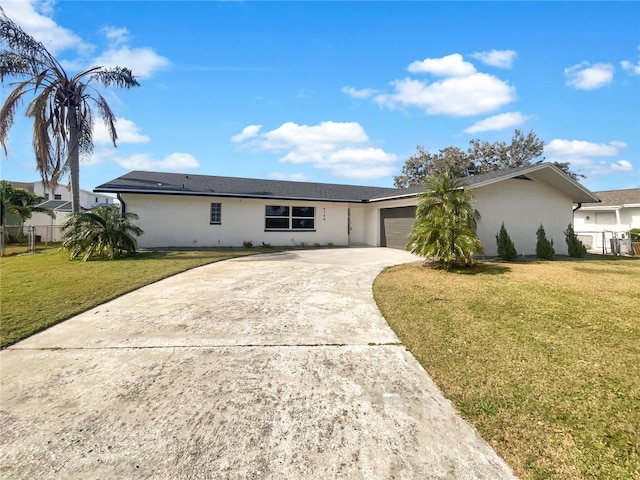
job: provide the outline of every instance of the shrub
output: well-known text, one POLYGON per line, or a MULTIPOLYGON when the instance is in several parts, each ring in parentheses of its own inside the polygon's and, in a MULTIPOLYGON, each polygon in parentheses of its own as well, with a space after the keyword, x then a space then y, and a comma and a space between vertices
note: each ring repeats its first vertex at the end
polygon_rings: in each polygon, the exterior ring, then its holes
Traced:
POLYGON ((135 237, 139 236, 144 232, 132 223, 139 218, 133 213, 122 214, 119 205, 97 207, 87 212, 74 213, 61 227, 63 232, 62 239, 62 248, 69 252, 69 258, 73 259, 81 255, 84 262, 91 257, 101 257, 112 259, 120 256, 125 252, 132 254, 136 254, 137 241, 135 237))
POLYGON ((517 252, 515 248, 514 244, 506 230, 503 221, 499 232, 496 236, 497 248, 497 254, 500 259, 507 261, 514 261, 517 257, 517 252))
POLYGON ((303 241, 300 241, 299 243, 299 247, 302 248, 306 248, 308 246, 307 242, 303 241))
POLYGON ((634 242, 640 242, 640 228, 635 228, 630 230, 630 237, 633 243, 634 242))
POLYGON ((566 238, 566 242, 568 247, 568 252, 569 256, 577 258, 581 258, 585 256, 587 252, 586 248, 578 238, 574 231, 572 224, 569 224, 567 228, 564 232, 566 238))
POLYGON ((316 242, 313 246, 315 247, 313 248, 320 248, 321 245, 320 244, 316 242))
POLYGON ((243 241, 243 244, 244 248, 252 248, 253 246, 253 242, 249 240, 247 241, 243 241))
POLYGON ((553 240, 547 240, 546 235, 542 223, 536 233, 537 237, 536 251, 536 255, 538 258, 550 260, 552 259, 555 253, 555 249, 553 247, 553 240))
POLYGON ((261 247, 262 248, 267 249, 271 248, 271 243, 265 242, 263 240, 261 247))
POLYGON ((327 247, 329 248, 333 248, 334 246, 333 242, 328 242, 327 247))

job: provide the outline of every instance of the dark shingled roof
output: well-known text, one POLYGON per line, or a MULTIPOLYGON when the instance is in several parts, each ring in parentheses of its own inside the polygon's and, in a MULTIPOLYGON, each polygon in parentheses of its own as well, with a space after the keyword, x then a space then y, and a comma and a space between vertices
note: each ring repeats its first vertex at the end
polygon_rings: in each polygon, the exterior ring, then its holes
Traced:
POLYGON ((94 192, 175 194, 264 198, 318 200, 344 202, 363 202, 373 198, 396 196, 400 194, 408 194, 421 191, 422 187, 410 189, 403 189, 361 186, 259 179, 154 172, 134 171, 97 187, 94 192))
MULTIPOLYGON (((168 195, 187 195, 294 200, 328 201, 335 202, 367 202, 416 195, 424 190, 424 186, 417 186, 404 189, 334 184, 227 177, 140 171, 133 171, 95 188, 94 192, 131 193, 138 193, 168 195)), ((572 180, 550 163, 504 170, 463 178, 460 182, 471 188, 479 187, 503 179, 529 175, 541 176, 540 171, 548 172, 544 179, 562 188, 571 188, 574 196, 580 201, 597 199, 593 194, 572 180)))
POLYGON ((631 204, 640 204, 640 188, 633 189, 615 190, 593 192, 601 199, 601 203, 583 203, 583 207, 600 206, 619 206, 631 204))

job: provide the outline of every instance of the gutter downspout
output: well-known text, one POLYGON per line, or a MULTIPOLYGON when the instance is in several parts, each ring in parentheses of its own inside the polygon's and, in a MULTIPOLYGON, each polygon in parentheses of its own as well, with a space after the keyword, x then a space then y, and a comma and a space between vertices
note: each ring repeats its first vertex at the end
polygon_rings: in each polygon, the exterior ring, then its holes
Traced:
POLYGON ((126 213, 126 204, 119 193, 117 193, 116 196, 119 201, 121 205, 121 216, 122 214, 123 218, 126 213))
POLYGON ((574 209, 572 210, 575 214, 575 211, 579 210, 582 206, 582 202, 580 202, 576 205, 578 206, 574 209))

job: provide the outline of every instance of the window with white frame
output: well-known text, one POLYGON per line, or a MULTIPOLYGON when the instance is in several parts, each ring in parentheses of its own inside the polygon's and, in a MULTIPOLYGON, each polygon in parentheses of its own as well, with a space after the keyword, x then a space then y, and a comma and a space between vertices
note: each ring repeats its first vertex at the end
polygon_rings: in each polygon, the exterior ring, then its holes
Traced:
POLYGON ((221 224, 221 203, 211 203, 210 214, 210 224, 221 224))
POLYGON ((315 226, 315 207, 297 206, 271 205, 265 206, 265 230, 314 230, 315 226))

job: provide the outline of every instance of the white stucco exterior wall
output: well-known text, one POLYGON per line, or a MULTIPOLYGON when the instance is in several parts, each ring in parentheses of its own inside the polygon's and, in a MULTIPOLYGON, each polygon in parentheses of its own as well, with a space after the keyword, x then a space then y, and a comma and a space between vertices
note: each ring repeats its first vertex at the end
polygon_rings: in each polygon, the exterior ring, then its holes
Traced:
POLYGON ((138 245, 143 248, 164 247, 211 247, 242 246, 244 241, 252 241, 254 246, 260 246, 262 242, 269 243, 273 246, 294 245, 304 242, 310 246, 316 243, 326 245, 330 242, 337 246, 346 246, 349 240, 348 229, 348 203, 297 201, 163 195, 120 194, 126 206, 126 211, 136 213, 139 217, 137 225, 144 230, 144 234, 138 238, 138 245), (315 207, 315 231, 265 231, 265 205, 311 206, 315 207), (222 203, 221 225, 210 225, 210 206, 212 202, 222 203))
POLYGON ((567 248, 564 231, 572 221, 572 198, 543 183, 529 180, 510 179, 501 182, 472 190, 475 200, 475 204, 482 217, 478 227, 478 235, 485 249, 485 255, 492 256, 497 254, 496 236, 503 221, 519 255, 535 255, 536 243, 536 232, 540 225, 543 225, 548 239, 553 239, 556 254, 567 255, 567 248))

